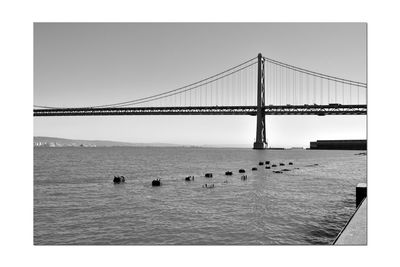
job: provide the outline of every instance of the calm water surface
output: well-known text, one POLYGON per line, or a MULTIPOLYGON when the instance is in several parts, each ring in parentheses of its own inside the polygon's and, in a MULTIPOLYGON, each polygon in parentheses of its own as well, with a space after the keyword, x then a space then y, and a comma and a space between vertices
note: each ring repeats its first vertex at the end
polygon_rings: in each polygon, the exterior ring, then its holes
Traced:
POLYGON ((366 157, 358 155, 359 151, 336 151, 276 150, 260 151, 249 149, 196 148, 34 148, 34 245, 153 245, 158 244, 199 245, 318 244, 330 244, 355 210, 355 187, 357 183, 366 181, 366 157), (292 170, 279 175, 257 164, 267 160, 275 163, 292 161, 295 165, 275 168, 288 168, 292 170), (127 179, 126 184, 114 185, 112 179, 114 175, 124 175, 127 179), (248 181, 242 181, 237 171, 241 168, 247 169, 248 181), (161 177, 162 187, 151 187, 151 180, 161 177), (204 183, 215 183, 215 189, 201 188, 204 183), (195 180, 191 182, 184 181, 184 176, 195 175, 195 180), (215 176, 210 179, 203 176, 207 172, 212 172, 215 176), (226 170, 233 170, 234 176, 224 176, 226 170), (258 167, 258 171, 251 171, 251 167, 258 167))

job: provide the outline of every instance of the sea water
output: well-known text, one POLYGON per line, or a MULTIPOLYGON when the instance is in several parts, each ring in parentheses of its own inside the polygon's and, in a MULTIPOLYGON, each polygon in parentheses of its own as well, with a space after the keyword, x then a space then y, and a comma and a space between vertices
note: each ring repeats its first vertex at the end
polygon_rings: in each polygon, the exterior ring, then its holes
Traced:
POLYGON ((255 245, 296 244, 330 244, 335 238, 355 210, 355 188, 358 182, 366 182, 366 155, 356 155, 359 151, 299 150, 262 150, 223 148, 134 147, 98 148, 34 148, 34 245, 255 245), (279 166, 275 168, 267 169, 257 163, 269 160, 279 166), (113 184, 114 175, 126 176, 126 182, 122 184, 113 184), (161 187, 151 187, 151 181, 160 178, 162 183, 161 187), (243 181, 238 172, 241 168, 245 169, 248 179, 243 181), (272 171, 285 168, 291 170, 280 174, 272 171), (206 172, 213 172, 213 178, 204 178, 206 172), (185 176, 194 176, 194 181, 184 181, 185 176), (214 188, 203 188, 205 183, 214 184, 214 188), (233 171, 233 176, 226 176, 224 171, 233 171), (257 167, 258 171, 251 171, 252 167, 257 167))

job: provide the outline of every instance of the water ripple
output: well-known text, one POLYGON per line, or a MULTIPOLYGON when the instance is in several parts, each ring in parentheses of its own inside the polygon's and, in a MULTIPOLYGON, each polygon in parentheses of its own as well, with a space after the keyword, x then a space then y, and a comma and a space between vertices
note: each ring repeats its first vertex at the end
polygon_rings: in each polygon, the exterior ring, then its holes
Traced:
POLYGON ((301 150, 279 151, 256 151, 248 149, 153 148, 34 148, 34 243, 38 245, 252 245, 297 244, 330 244, 355 210, 355 184, 366 181, 366 157, 355 156, 353 151, 305 151, 301 150), (258 166, 258 162, 266 160, 276 163, 293 161, 296 165, 283 167, 292 170, 279 175, 262 168, 252 172, 251 167, 258 166), (112 184, 112 176, 118 174, 128 178, 125 184, 116 185, 112 184), (150 181, 159 177, 164 185, 152 188, 150 181), (245 167, 248 180, 242 181, 237 171, 245 167), (195 181, 185 182, 183 177, 194 174, 195 181), (216 184, 213 189, 201 188, 205 183, 216 184), (204 177, 205 172, 214 172, 214 177, 210 179, 204 177), (226 170, 233 170, 234 176, 224 176, 226 170), (312 164, 319 166, 305 167, 312 164))

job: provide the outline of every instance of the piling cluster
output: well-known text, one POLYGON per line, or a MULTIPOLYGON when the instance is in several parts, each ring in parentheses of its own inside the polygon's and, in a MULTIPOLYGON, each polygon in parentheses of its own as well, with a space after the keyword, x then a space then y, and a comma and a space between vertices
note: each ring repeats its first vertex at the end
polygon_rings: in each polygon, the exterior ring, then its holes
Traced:
POLYGON ((161 179, 156 179, 152 181, 152 186, 161 186, 161 179))
MULTIPOLYGON (((259 164, 261 166, 265 164, 265 169, 268 169, 275 168, 279 165, 280 166, 285 166, 285 163, 281 162, 277 164, 273 164, 272 165, 270 161, 260 161, 259 164)), ((114 177, 113 181, 115 185, 116 184, 124 183, 125 181, 125 177, 123 176, 118 176, 120 175, 114 177)), ((156 179, 151 182, 153 187, 161 186, 162 185, 161 180, 162 179, 156 179)), ((284 172, 292 171, 290 169, 284 168, 286 169, 278 170, 273 170, 273 173, 280 174, 284 172)), ((189 182, 194 181, 195 177, 191 175, 184 178, 184 181, 189 182)), ((202 185, 203 188, 214 188, 215 186, 216 185, 212 184, 207 183, 202 185)), ((213 178, 213 173, 204 173, 204 178, 213 178)), ((240 178, 242 181, 246 181, 249 177, 246 175, 241 175, 240 178)), ((225 172, 225 176, 232 176, 234 171, 230 171, 230 170, 225 172)), ((246 172, 246 170, 242 168, 238 170, 238 173, 242 174, 246 172)), ((251 169, 252 171, 256 171, 259 169, 256 167, 252 167, 251 169)), ((311 167, 316 166, 319 164, 315 164, 311 165, 306 165, 306 167, 311 167)), ((289 161, 288 165, 293 165, 294 163, 289 161)), ((228 183, 228 180, 226 180, 222 183, 228 183)), ((300 169, 298 168, 293 168, 293 170, 296 169, 300 169)))
POLYGON ((117 175, 119 176, 114 176, 113 182, 116 184, 123 183, 125 182, 125 178, 126 177, 122 176, 117 175))
POLYGON ((185 181, 194 181, 194 176, 187 176, 186 178, 185 176, 185 181))

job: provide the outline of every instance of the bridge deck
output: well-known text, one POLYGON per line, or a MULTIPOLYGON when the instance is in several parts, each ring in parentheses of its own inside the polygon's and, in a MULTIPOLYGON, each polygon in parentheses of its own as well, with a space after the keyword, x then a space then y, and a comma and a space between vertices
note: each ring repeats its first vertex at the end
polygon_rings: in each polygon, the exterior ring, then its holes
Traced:
MULTIPOLYGON (((34 109, 34 116, 106 116, 129 115, 248 115, 255 116, 257 112, 257 106, 200 106, 198 107, 134 107, 112 108, 69 108, 47 109, 34 109)), ((367 105, 294 105, 274 106, 265 106, 264 109, 266 115, 316 115, 320 116, 331 115, 367 115, 367 105)))

